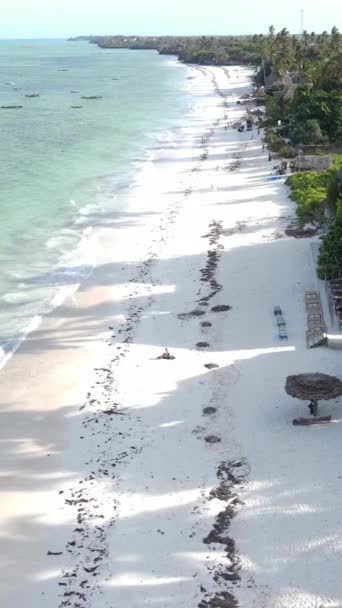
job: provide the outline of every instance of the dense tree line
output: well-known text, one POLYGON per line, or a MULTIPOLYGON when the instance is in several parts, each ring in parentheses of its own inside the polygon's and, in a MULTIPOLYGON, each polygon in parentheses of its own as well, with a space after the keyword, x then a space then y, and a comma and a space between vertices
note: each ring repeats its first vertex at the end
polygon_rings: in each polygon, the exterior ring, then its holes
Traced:
POLYGON ((291 36, 285 28, 276 34, 274 27, 270 27, 268 36, 259 36, 261 63, 256 78, 257 84, 265 86, 268 93, 266 126, 277 128, 278 136, 287 137, 294 144, 314 145, 332 142, 342 143, 342 36, 335 27, 329 34, 325 32, 318 34, 304 32, 302 36, 291 36), (280 120, 282 126, 278 129, 280 120))
MULTIPOLYGON (((266 116, 264 122, 266 129, 266 138, 271 148, 284 153, 291 148, 309 146, 320 146, 322 151, 329 149, 332 145, 336 147, 342 146, 342 36, 335 26, 331 31, 319 34, 304 32, 302 36, 291 36, 285 28, 278 33, 270 26, 268 36, 259 36, 261 61, 256 77, 256 84, 264 86, 267 93, 266 102, 266 116)), ((326 224, 326 230, 321 243, 318 265, 318 277, 330 279, 342 273, 342 198, 341 173, 342 155, 335 155, 333 164, 330 170, 323 172, 313 171, 294 175, 286 181, 291 188, 291 195, 297 204, 297 213, 300 220, 304 222, 309 220, 326 224)))
POLYGON ((255 36, 173 36, 150 37, 136 36, 91 36, 77 38, 73 40, 87 40, 103 48, 123 48, 144 50, 149 49, 155 50, 162 54, 175 54, 183 62, 205 65, 216 65, 249 64, 258 65, 261 60, 259 39, 255 36))

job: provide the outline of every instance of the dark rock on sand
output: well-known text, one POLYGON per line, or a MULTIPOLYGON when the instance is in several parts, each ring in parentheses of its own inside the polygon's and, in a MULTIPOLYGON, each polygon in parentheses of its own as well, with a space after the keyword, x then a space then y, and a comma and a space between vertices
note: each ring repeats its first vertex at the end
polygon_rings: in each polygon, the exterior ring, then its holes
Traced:
POLYGON ((231 310, 232 307, 228 305, 217 305, 211 308, 212 313, 213 312, 223 312, 231 310))
POLYGON ((198 604, 198 608, 238 608, 238 602, 232 594, 228 592, 222 592, 215 594, 212 598, 203 600, 198 604))
POLYGON ((221 438, 218 437, 214 435, 208 435, 210 436, 206 436, 204 439, 206 443, 212 444, 216 443, 221 442, 221 438))
POLYGON ((198 309, 194 309, 196 310, 191 311, 188 313, 180 313, 177 315, 180 320, 184 320, 191 319, 191 318, 201 316, 205 314, 205 311, 198 309))
POLYGON ((208 415, 214 414, 217 410, 217 408, 210 406, 203 408, 203 414, 208 415))

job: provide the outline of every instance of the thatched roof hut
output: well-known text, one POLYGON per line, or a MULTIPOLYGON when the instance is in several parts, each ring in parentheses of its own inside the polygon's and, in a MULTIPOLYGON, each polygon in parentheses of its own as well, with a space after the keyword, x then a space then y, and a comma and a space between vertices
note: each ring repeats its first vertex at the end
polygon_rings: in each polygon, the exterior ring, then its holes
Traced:
POLYGON ((318 400, 327 400, 335 398, 342 395, 342 382, 336 377, 319 373, 307 373, 288 376, 286 381, 285 390, 290 396, 304 400, 310 400, 309 410, 313 415, 317 415, 318 405, 318 400))

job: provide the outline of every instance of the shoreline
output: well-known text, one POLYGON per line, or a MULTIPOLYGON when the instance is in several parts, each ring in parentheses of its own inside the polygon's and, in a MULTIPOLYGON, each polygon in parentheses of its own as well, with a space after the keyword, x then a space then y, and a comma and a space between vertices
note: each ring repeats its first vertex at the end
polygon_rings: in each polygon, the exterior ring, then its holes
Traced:
MULTIPOLYGON (((123 66, 117 70, 120 60, 96 58, 95 48, 73 52, 65 43, 59 49, 66 63, 72 57, 89 57, 88 70, 98 66, 105 82, 95 80, 93 87, 102 86, 104 95, 101 104, 89 104, 73 120, 67 106, 73 96, 63 80, 62 87, 62 101, 66 106, 59 118, 67 132, 70 120, 74 125, 73 135, 78 131, 79 139, 74 151, 65 157, 64 163, 57 164, 59 171, 51 178, 56 186, 51 194, 47 180, 40 178, 41 197, 33 204, 45 206, 44 199, 49 200, 51 220, 47 221, 50 212, 41 213, 41 223, 28 218, 35 212, 27 205, 13 191, 13 197, 19 201, 17 206, 8 201, 11 211, 5 224, 1 253, 3 270, 1 279, 0 366, 4 365, 28 334, 38 327, 42 318, 64 300, 89 275, 96 260, 97 249, 96 229, 111 223, 114 232, 124 211, 128 213, 129 199, 152 154, 158 154, 159 134, 172 136, 179 125, 185 121, 184 115, 189 114, 186 76, 187 68, 167 59, 139 60, 133 62, 138 73, 140 64, 156 68, 155 76, 151 81, 164 97, 160 102, 153 102, 152 92, 143 88, 142 95, 126 106, 130 117, 126 125, 117 125, 120 102, 116 100, 118 84, 111 79, 113 69, 125 80, 131 60, 123 61, 123 66), (16 225, 14 215, 20 228, 15 239, 10 236, 10 224, 16 225), (103 133, 105 123, 107 133, 95 136, 95 122, 98 121, 98 132, 103 133), (150 98, 152 103, 151 109, 146 112, 143 108, 150 98), (162 80, 159 84, 158 73, 162 80)), ((27 188, 27 200, 36 199, 32 191, 36 185, 33 176, 31 188, 27 188)), ((82 82, 82 70, 74 75, 60 77, 82 82)), ((27 119, 33 119, 37 109, 31 105, 27 119)), ((20 184, 27 178, 18 172, 15 183, 20 184)), ((25 147, 19 158, 20 165, 25 165, 25 147)), ((33 145, 32 167, 37 161, 37 153, 33 145)), ((122 95, 129 97, 129 79, 122 95)), ((43 103, 50 107, 54 98, 48 97, 43 103)), ((51 154, 53 160, 56 150, 52 145, 51 154)), ((45 100, 44 90, 40 93, 45 100)))
MULTIPOLYGON (((306 350, 303 294, 314 282, 309 239, 297 240, 284 236, 288 216, 295 212, 282 183, 268 181, 269 164, 256 134, 225 131, 225 112, 233 122, 244 113, 233 99, 251 87, 247 68, 232 69, 230 80, 221 68, 193 68, 201 112, 185 134, 183 146, 177 151, 168 149, 150 179, 156 188, 140 198, 128 218, 124 216, 113 251, 111 230, 102 229, 102 243, 106 256, 77 293, 43 321, 1 373, 0 381, 6 400, 2 410, 2 493, 1 534, 6 562, 2 566, 0 597, 3 604, 56 608, 63 606, 90 608, 172 606, 293 608, 337 605, 342 593, 341 584, 333 574, 340 560, 338 521, 342 490, 336 470, 339 440, 339 424, 313 431, 293 429, 291 421, 298 413, 298 404, 284 393, 285 375, 305 371, 339 372, 338 353, 326 349, 306 350), (284 308, 289 329, 289 342, 280 344, 273 323, 272 308, 277 303, 284 308), (175 357, 174 361, 155 360, 166 346, 175 357)), ((338 422, 338 402, 329 404, 338 422)))

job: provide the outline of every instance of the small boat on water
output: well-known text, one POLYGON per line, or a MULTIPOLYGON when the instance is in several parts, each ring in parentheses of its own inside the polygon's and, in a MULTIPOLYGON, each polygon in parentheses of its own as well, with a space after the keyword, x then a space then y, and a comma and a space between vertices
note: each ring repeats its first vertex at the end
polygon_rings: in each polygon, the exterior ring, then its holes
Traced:
POLYGON ((25 94, 25 97, 30 98, 35 98, 40 97, 40 94, 34 93, 30 94, 25 94))
POLYGON ((70 107, 73 109, 79 109, 83 107, 84 106, 78 105, 71 105, 70 107))
POLYGON ((84 99, 91 100, 99 99, 102 99, 102 96, 83 96, 80 98, 84 99))
POLYGON ((1 106, 0 107, 2 109, 16 109, 23 108, 23 106, 21 105, 3 105, 1 106))
POLYGON ((79 91, 73 90, 71 90, 70 93, 74 94, 79 93, 79 91))

